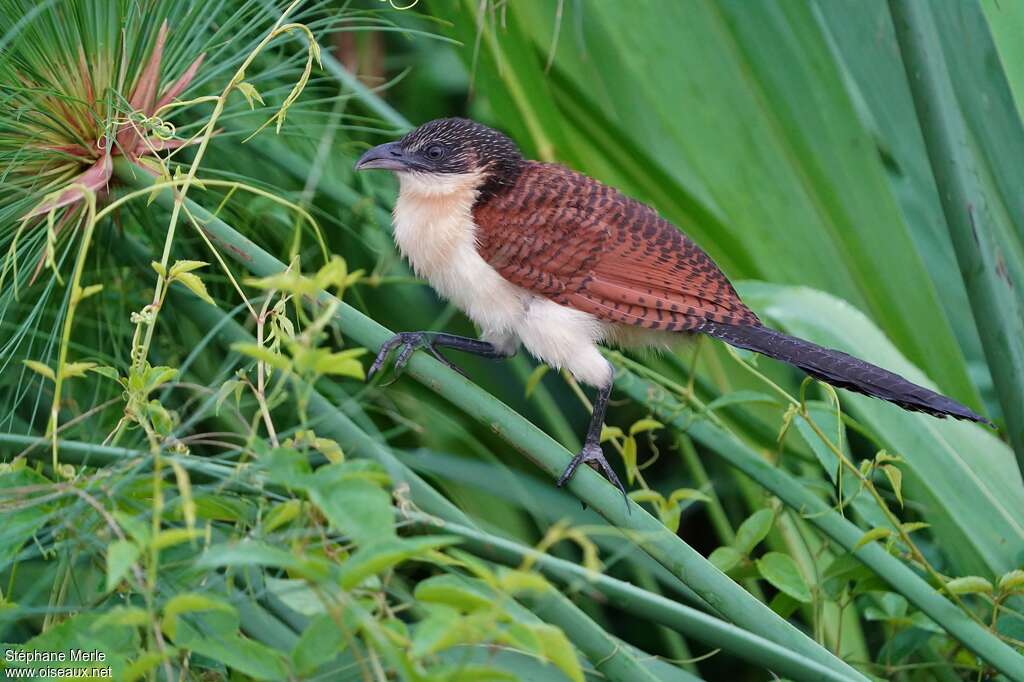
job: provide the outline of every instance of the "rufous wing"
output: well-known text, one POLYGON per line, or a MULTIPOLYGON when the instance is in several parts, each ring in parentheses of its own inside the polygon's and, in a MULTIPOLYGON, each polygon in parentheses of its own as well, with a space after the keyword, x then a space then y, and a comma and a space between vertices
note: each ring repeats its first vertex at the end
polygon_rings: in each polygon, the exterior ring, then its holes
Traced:
POLYGON ((759 325, 757 318, 742 302, 721 270, 698 246, 649 207, 593 179, 559 165, 529 162, 511 187, 505 187, 478 203, 473 212, 477 228, 478 250, 482 257, 507 280, 533 293, 593 315, 606 322, 670 331, 697 330, 703 321, 759 325))

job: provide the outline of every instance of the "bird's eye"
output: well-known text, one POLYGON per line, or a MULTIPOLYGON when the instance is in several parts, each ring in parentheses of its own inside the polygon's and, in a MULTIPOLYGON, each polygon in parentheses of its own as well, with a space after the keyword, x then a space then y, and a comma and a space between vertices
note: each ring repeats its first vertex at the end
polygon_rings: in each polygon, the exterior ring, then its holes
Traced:
POLYGON ((437 145, 432 145, 426 149, 425 154, 429 159, 434 161, 439 160, 445 155, 445 150, 443 146, 437 145))

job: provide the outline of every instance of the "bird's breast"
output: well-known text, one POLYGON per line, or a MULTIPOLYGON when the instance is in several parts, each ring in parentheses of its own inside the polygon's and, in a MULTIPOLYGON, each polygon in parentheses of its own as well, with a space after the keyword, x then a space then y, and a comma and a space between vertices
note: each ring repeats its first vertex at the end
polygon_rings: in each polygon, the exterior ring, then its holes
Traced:
POLYGON ((463 311, 484 331, 502 333, 514 330, 524 314, 528 296, 525 291, 507 281, 481 257, 477 249, 477 229, 471 212, 476 196, 475 190, 434 195, 427 195, 403 190, 396 203, 394 214, 394 235, 397 246, 417 274, 428 281, 436 291, 463 311))

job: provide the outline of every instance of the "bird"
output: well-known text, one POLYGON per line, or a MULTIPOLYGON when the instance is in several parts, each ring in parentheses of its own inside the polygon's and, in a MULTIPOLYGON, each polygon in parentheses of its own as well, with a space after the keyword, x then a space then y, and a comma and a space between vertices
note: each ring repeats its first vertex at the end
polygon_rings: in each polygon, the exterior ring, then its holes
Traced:
POLYGON ((961 403, 853 356, 771 329, 743 302, 724 273, 700 247, 653 208, 597 180, 559 164, 526 160, 514 140, 497 130, 467 118, 443 118, 426 122, 397 140, 370 148, 358 159, 354 170, 384 169, 396 173, 400 187, 393 211, 393 238, 414 271, 473 321, 480 331, 479 339, 438 332, 401 332, 385 341, 366 375, 372 379, 396 349, 395 369, 400 371, 414 351, 423 349, 457 370, 437 349, 452 349, 495 359, 513 357, 520 345, 539 360, 556 369, 566 369, 579 382, 597 389, 591 419, 581 448, 556 482, 562 487, 583 462, 600 472, 625 495, 626 491, 602 452, 600 438, 615 371, 598 346, 665 348, 686 337, 702 334, 793 366, 828 384, 884 400, 907 410, 981 423, 991 423, 961 403))

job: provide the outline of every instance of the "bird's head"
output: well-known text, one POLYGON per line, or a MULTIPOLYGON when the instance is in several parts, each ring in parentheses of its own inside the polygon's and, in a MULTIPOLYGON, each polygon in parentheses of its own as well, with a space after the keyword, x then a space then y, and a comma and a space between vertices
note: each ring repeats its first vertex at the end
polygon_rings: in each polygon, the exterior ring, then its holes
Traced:
POLYGON ((513 182, 520 172, 523 158, 516 144, 503 133, 471 120, 462 118, 447 118, 433 120, 418 127, 399 140, 374 147, 367 151, 355 165, 355 170, 378 169, 392 170, 398 174, 404 191, 407 187, 416 191, 441 194, 470 186, 482 192, 493 192, 513 182))

